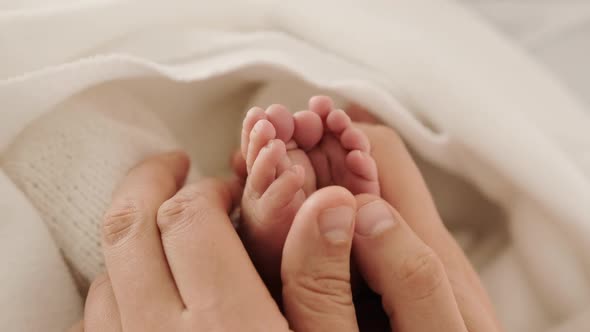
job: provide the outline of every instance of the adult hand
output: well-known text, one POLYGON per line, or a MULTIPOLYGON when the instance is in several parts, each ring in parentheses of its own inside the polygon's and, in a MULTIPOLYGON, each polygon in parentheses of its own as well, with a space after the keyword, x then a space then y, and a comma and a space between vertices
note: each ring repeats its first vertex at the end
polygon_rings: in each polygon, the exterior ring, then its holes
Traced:
POLYGON ((181 188, 188 169, 188 160, 183 154, 175 153, 149 159, 130 171, 116 191, 102 227, 103 252, 105 257, 106 274, 93 282, 87 298, 85 313, 85 331, 168 331, 229 329, 234 330, 265 326, 276 331, 287 330, 287 324, 251 265, 228 218, 228 212, 232 204, 232 189, 230 185, 219 181, 207 180, 181 188))
POLYGON ((353 106, 347 110, 353 121, 362 122, 357 125, 369 138, 372 148, 372 154, 378 166, 382 200, 375 197, 363 196, 358 197, 357 233, 354 239, 354 256, 365 279, 371 288, 382 296, 383 304, 395 331, 407 332, 420 331, 502 331, 490 301, 477 275, 463 252, 444 226, 422 177, 401 139, 392 129, 379 125, 373 117, 361 108, 353 106), (368 231, 371 225, 375 227, 372 231, 368 231))
POLYGON ((357 331, 349 279, 349 265, 356 207, 355 197, 343 188, 326 188, 312 196, 299 211, 288 237, 283 256, 282 276, 285 285, 284 300, 286 317, 282 314, 258 275, 231 224, 228 214, 236 197, 231 184, 215 180, 203 180, 180 189, 186 177, 189 162, 184 155, 176 153, 152 158, 130 171, 117 190, 103 224, 103 247, 107 273, 93 282, 87 298, 83 331, 207 331, 216 330, 241 331, 288 331, 290 325, 298 331, 357 331))
MULTIPOLYGON (((379 125, 376 119, 360 107, 353 106, 345 110, 370 139, 372 149, 371 153, 378 166, 382 199, 365 195, 357 196, 357 230, 354 236, 354 252, 355 260, 365 281, 383 300, 375 306, 374 296, 363 294, 357 295, 356 312, 362 327, 372 331, 382 331, 388 324, 381 324, 380 309, 384 309, 387 314, 391 328, 396 331, 406 332, 421 331, 502 331, 490 301, 477 275, 463 252, 444 226, 421 174, 401 139, 392 129, 379 125), (381 225, 374 231, 366 231, 370 224, 381 225), (379 221, 388 221, 388 227, 383 226, 379 221)), ((237 174, 245 179, 246 173, 243 160, 236 153, 232 163, 237 174)))

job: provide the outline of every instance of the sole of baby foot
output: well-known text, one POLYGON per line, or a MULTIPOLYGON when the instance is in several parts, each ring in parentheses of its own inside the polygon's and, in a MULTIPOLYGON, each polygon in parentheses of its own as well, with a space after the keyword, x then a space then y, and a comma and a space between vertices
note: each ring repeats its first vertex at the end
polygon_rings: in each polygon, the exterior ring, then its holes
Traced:
POLYGON ((324 130, 324 135, 320 143, 308 153, 316 174, 318 188, 334 185, 344 186, 354 194, 368 193, 378 195, 380 194, 377 166, 370 154, 370 142, 362 131, 354 127, 350 118, 344 111, 333 109, 333 103, 328 97, 318 96, 310 100, 310 111, 317 114, 323 120, 324 130))

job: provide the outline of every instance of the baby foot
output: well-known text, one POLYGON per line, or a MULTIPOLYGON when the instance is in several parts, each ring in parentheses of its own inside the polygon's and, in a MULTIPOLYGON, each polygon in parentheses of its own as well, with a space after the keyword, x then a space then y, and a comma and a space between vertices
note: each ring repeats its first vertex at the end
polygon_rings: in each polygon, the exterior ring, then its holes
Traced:
MULTIPOLYGON (((272 105, 266 110, 256 107, 249 111, 243 123, 241 152, 246 164, 248 178, 253 177, 255 161, 262 147, 275 139, 284 143, 284 148, 281 146, 273 157, 282 159, 264 166, 272 168, 272 172, 264 168, 265 175, 271 179, 280 176, 284 170, 295 165, 301 166, 304 174, 303 186, 304 198, 319 188, 331 185, 339 185, 345 187, 354 194, 367 193, 379 195, 380 191, 377 176, 377 168, 374 160, 370 155, 370 145, 367 137, 358 129, 353 127, 350 119, 347 114, 340 110, 334 110, 332 100, 327 97, 317 96, 309 101, 310 110, 296 113, 293 117, 283 105, 272 105), (280 154, 283 149, 287 150, 286 156, 280 154)), ((262 195, 269 183, 257 188, 253 188, 247 184, 258 180, 252 179, 246 182, 245 197, 252 198, 249 191, 262 195)), ((249 221, 262 219, 254 215, 248 215, 248 205, 244 212, 249 221)))
POLYGON ((281 139, 277 139, 277 131, 271 122, 264 119, 257 122, 250 133, 246 148, 246 161, 248 176, 246 181, 242 203, 242 215, 249 225, 265 225, 269 223, 285 225, 287 231, 293 217, 305 198, 302 188, 306 172, 302 166, 293 164, 287 155, 286 145, 281 139))
MULTIPOLYGON (((371 150, 369 140, 361 130, 354 127, 348 115, 343 110, 335 110, 331 98, 318 96, 313 98, 309 101, 310 112, 317 114, 322 121, 324 129, 324 134, 320 143, 310 151, 308 155, 315 170, 318 188, 334 185, 343 186, 354 194, 368 193, 378 195, 380 194, 377 165, 370 154, 371 150)), ((301 138, 296 124, 294 135, 296 141, 301 138)))
MULTIPOLYGON (((303 203, 306 197, 303 188, 306 176, 305 167, 293 163, 287 153, 287 148, 284 140, 290 141, 290 136, 284 133, 290 127, 284 123, 277 124, 278 129, 257 109, 249 113, 244 122, 244 131, 250 130, 247 136, 243 135, 242 149, 245 153, 247 176, 241 204, 241 214, 242 220, 240 232, 253 261, 260 271, 263 278, 273 290, 281 289, 272 283, 280 282, 280 262, 283 245, 295 215, 303 203), (253 126, 249 125, 258 117, 258 121, 253 126)), ((308 160, 309 169, 311 165, 308 160)))
MULTIPOLYGON (((325 97, 311 98, 309 111, 304 111, 291 115, 283 105, 273 105, 265 110, 256 107, 250 110, 244 120, 242 132, 241 156, 245 165, 235 167, 238 173, 246 177, 241 212, 242 220, 240 232, 254 262, 262 276, 271 290, 280 290, 280 262, 283 245, 295 215, 307 197, 319 187, 338 185, 345 187, 354 194, 365 193, 379 194, 376 164, 369 154, 370 146, 367 137, 359 130, 353 127, 350 119, 344 112, 334 110, 330 99, 325 97)), ((235 160, 234 165, 240 165, 240 157, 235 160)))
MULTIPOLYGON (((323 128, 321 120, 315 113, 308 112, 302 116, 294 116, 282 105, 275 104, 270 106, 265 110, 256 106, 247 113, 243 123, 241 145, 241 154, 243 159, 247 161, 247 148, 249 145, 250 133, 257 122, 264 119, 269 121, 275 127, 277 138, 281 140, 286 144, 287 154, 293 164, 302 166, 306 174, 303 187, 305 194, 309 195, 316 190, 316 179, 314 171, 308 156, 303 149, 315 146, 321 140, 323 133, 323 128), (294 136, 297 131, 297 144, 294 136)), ((248 172, 251 167, 247 167, 248 172)), ((242 174, 245 172, 236 172, 242 174)))

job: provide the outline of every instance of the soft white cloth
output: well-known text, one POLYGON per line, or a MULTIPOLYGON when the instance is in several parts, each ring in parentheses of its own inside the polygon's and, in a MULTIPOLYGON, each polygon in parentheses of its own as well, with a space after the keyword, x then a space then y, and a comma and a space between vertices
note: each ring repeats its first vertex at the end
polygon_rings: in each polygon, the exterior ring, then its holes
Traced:
POLYGON ((0 326, 3 331, 61 331, 78 320, 82 312, 82 301, 71 276, 61 257, 58 249, 42 221, 30 203, 18 189, 14 187, 4 174, 0 174, 0 210, 4 212, 0 224, 0 255, 2 263, 0 278, 1 291, 0 300, 0 326))
POLYGON ((574 1, 552 0, 537 1, 533 0, 500 1, 496 0, 461 0, 467 5, 472 7, 487 19, 500 28, 501 32, 506 34, 523 46, 559 76, 586 104, 590 106, 590 66, 587 66, 587 59, 590 49, 590 1, 574 1))
MULTIPOLYGON (((576 100, 538 64, 456 3, 442 0, 356 1, 326 1, 222 0, 214 2, 179 1, 173 5, 167 2, 87 1, 44 8, 0 13, 0 152, 0 168, 31 202, 25 208, 11 202, 23 196, 5 195, 6 205, 16 211, 37 209, 69 263, 88 281, 102 268, 98 244, 98 222, 116 183, 132 165, 149 154, 179 146, 187 150, 202 174, 220 173, 225 169, 230 149, 235 143, 242 111, 251 103, 285 102, 297 110, 309 95, 321 91, 364 105, 400 132, 416 153, 444 217, 476 265, 508 331, 578 331, 580 326, 587 326, 590 303, 590 147, 590 117, 576 100)), ((79 299, 72 300, 54 290, 74 287, 71 279, 56 280, 44 290, 30 290, 35 281, 33 277, 20 279, 22 306, 1 307, 0 322, 5 330, 28 330, 26 319, 8 319, 14 311, 31 310, 31 316, 48 325, 66 327, 75 311, 51 314, 26 306, 42 291, 47 299, 79 306, 79 299)), ((30 268, 30 261, 15 262, 13 283, 30 268)), ((67 271, 47 250, 46 256, 55 271, 67 271)), ((4 219, 2 226, 20 223, 20 218, 4 219)), ((52 248, 47 235, 39 229, 38 235, 52 248)))

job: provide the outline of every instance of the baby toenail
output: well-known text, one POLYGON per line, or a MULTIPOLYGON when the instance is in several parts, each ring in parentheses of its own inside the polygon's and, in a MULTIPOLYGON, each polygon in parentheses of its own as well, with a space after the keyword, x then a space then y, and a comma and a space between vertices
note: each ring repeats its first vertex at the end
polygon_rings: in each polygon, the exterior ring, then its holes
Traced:
POLYGON ((378 200, 365 205, 360 208, 357 213, 357 221, 355 227, 355 232, 360 235, 367 236, 372 236, 377 235, 394 226, 396 222, 392 213, 388 206, 382 201, 378 200))
POLYGON ((349 206, 341 206, 339 207, 327 209, 322 212, 319 217, 319 229, 321 234, 330 242, 335 244, 349 242, 351 237, 350 232, 354 216, 354 209, 349 206))

